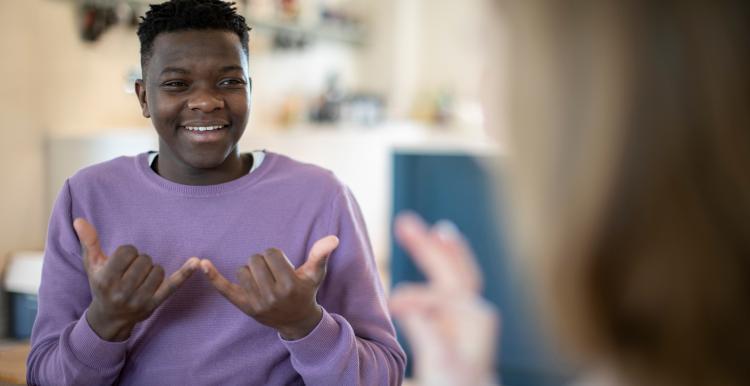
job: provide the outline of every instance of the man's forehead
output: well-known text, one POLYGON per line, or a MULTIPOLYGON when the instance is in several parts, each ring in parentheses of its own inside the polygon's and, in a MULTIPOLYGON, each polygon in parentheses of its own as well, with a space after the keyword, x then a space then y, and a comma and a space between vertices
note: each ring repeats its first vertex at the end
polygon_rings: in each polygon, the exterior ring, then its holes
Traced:
POLYGON ((225 63, 231 62, 241 66, 245 60, 245 54, 238 36, 234 32, 213 30, 189 30, 185 31, 161 33, 154 40, 151 62, 161 65, 169 65, 181 63, 190 64, 197 60, 201 62, 214 61, 225 63))

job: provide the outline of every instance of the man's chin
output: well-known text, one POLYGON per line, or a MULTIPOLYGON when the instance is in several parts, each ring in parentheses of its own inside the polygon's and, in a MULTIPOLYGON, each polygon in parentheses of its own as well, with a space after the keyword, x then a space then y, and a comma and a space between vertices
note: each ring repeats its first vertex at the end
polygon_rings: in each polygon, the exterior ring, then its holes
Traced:
POLYGON ((188 159, 186 163, 193 169, 206 170, 211 170, 219 168, 227 161, 227 157, 220 157, 215 156, 211 157, 207 157, 197 158, 188 159))

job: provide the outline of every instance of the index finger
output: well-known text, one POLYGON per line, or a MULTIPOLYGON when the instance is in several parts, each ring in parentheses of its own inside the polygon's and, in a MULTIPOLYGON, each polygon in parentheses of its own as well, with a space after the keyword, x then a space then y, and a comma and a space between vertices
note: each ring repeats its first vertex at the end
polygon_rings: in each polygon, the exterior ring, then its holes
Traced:
POLYGON ((200 261, 197 257, 192 257, 184 263, 182 267, 172 274, 161 283, 154 294, 153 298, 156 304, 160 304, 175 292, 193 273, 198 266, 200 261))
POLYGON ((430 232, 425 223, 416 214, 406 213, 398 216, 395 222, 395 231, 398 241, 411 256, 416 264, 432 284, 452 290, 474 291, 478 289, 476 277, 470 274, 475 270, 465 267, 474 263, 472 255, 467 252, 469 248, 445 248, 442 241, 437 238, 434 233, 430 232))

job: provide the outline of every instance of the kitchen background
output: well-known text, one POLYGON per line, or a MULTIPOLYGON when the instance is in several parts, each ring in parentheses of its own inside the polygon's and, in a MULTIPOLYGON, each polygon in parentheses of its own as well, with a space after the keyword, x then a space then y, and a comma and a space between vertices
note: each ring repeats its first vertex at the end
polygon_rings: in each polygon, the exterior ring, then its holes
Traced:
MULTIPOLYGON (((390 229, 393 213, 403 208, 417 209, 432 221, 448 216, 467 233, 493 282, 488 285, 488 297, 504 310, 502 348, 504 380, 520 380, 512 384, 547 385, 554 370, 543 363, 528 337, 538 335, 525 316, 522 288, 507 265, 503 243, 495 237, 503 223, 491 215, 487 175, 482 167, 483 158, 502 157, 503 144, 489 139, 483 131, 483 114, 480 103, 483 72, 487 71, 482 62, 488 24, 502 21, 484 19, 489 0, 244 0, 237 4, 250 26, 250 69, 253 80, 252 111, 249 127, 240 145, 244 151, 263 148, 328 167, 351 187, 362 207, 385 284, 420 277, 393 242, 390 229), (440 171, 451 167, 454 178, 440 171), (453 185, 445 190, 430 188, 453 185)), ((33 318, 34 299, 47 222, 52 202, 65 178, 83 166, 122 154, 133 154, 156 148, 156 138, 149 121, 142 117, 131 85, 139 76, 139 46, 135 31, 138 16, 145 12, 147 1, 123 0, 1 0, 0 5, 0 76, 0 116, 4 125, 0 145, 0 215, 0 272, 4 271, 0 311, 0 338, 21 351, 0 351, 0 381, 22 382, 23 339, 33 318)))
MULTIPOLYGON (((298 1, 256 0, 239 3, 253 28, 250 43, 251 50, 250 65, 253 82, 253 108, 247 134, 264 137, 256 146, 249 138, 243 143, 250 147, 268 147, 265 141, 322 140, 348 138, 390 142, 393 137, 408 137, 407 142, 419 144, 422 137, 449 137, 443 142, 483 141, 479 88, 482 70, 482 15, 486 0, 466 0, 459 3, 449 0, 302 0, 298 1)), ((112 144, 152 135, 149 121, 141 116, 131 84, 139 75, 138 41, 135 32, 135 15, 144 13, 143 1, 3 0, 0 4, 2 86, 0 90, 0 110, 4 123, 0 169, 3 184, 2 217, 0 224, 0 255, 22 249, 42 249, 50 201, 58 187, 49 169, 68 159, 50 159, 57 143, 110 138, 112 144)), ((333 143, 315 152, 336 153, 333 143)), ((367 195, 364 189, 354 189, 358 195, 367 195)))

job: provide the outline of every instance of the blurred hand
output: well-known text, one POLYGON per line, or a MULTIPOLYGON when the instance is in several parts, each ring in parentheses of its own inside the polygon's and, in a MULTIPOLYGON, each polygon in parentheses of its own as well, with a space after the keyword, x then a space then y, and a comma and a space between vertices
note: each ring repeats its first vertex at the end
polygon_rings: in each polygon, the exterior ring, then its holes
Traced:
POLYGON ((107 256, 101 249, 97 232, 93 226, 81 217, 74 221, 73 225, 82 246, 83 260, 92 294, 92 301, 87 312, 87 321, 95 333, 105 341, 121 341, 127 339, 136 324, 148 318, 156 308, 181 286, 184 281, 190 277, 199 264, 199 259, 195 257, 188 259, 180 269, 165 279, 164 269, 160 266, 152 263, 152 259, 148 255, 139 253, 135 247, 128 245, 119 247, 112 256, 107 256))
POLYGON ((295 340, 306 336, 316 327, 322 317, 322 310, 316 299, 317 291, 325 277, 328 257, 339 244, 338 237, 328 236, 317 241, 311 249, 306 262, 295 270, 292 264, 281 250, 272 248, 262 253, 251 256, 246 266, 241 266, 237 272, 238 285, 229 281, 219 273, 210 260, 203 259, 200 264, 210 281, 219 292, 239 309, 262 324, 276 329, 285 340, 295 340))
POLYGON ((398 216, 395 222, 395 233, 398 241, 412 257, 415 263, 429 280, 423 284, 409 284, 398 286, 391 295, 390 308, 409 341, 414 353, 415 365, 415 382, 424 386, 489 385, 495 382, 493 364, 499 319, 495 308, 480 297, 481 277, 470 249, 453 224, 448 222, 440 222, 431 229, 415 214, 407 213, 398 216))

